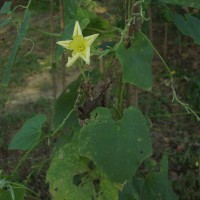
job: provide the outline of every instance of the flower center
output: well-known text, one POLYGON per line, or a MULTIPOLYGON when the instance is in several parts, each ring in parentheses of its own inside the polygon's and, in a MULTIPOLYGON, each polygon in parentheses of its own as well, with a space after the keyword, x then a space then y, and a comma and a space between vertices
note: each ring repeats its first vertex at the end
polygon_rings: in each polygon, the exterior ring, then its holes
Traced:
POLYGON ((82 37, 84 36, 78 35, 74 36, 73 35, 73 39, 69 44, 69 48, 74 51, 78 53, 85 53, 85 51, 87 47, 87 41, 82 37))

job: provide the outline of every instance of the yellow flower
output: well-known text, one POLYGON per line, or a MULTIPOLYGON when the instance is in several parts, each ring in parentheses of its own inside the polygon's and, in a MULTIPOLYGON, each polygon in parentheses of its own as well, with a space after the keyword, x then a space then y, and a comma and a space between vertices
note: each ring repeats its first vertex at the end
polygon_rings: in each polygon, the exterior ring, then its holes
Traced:
POLYGON ((67 49, 72 50, 72 57, 68 57, 68 61, 66 66, 69 67, 80 57, 81 58, 88 64, 90 63, 90 47, 99 34, 95 34, 85 37, 83 37, 81 29, 78 21, 76 21, 74 28, 72 40, 59 41, 56 43, 67 49))

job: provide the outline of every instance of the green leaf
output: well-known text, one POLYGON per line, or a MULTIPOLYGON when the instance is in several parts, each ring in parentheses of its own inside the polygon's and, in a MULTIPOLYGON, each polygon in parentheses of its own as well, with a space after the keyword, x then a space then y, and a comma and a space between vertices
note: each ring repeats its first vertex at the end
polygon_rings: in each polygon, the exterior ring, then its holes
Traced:
POLYGON ((0 199, 3 200, 24 200, 25 193, 25 189, 23 188, 16 187, 12 187, 13 194, 11 194, 11 191, 2 189, 0 187, 0 199), (14 195, 14 198, 12 198, 12 195, 14 195))
POLYGON ((123 74, 123 82, 126 82, 134 85, 138 87, 143 89, 150 90, 152 86, 152 73, 151 66, 153 55, 153 50, 151 46, 147 40, 146 40, 142 34, 137 34, 134 39, 133 38, 132 45, 128 49, 123 46, 123 43, 116 51, 116 55, 120 62, 123 74))
POLYGON ((46 120, 46 116, 42 114, 39 114, 29 119, 25 122, 23 126, 16 134, 12 140, 9 146, 9 150, 28 150, 30 149, 38 143, 41 135, 41 128, 44 123, 46 120))
POLYGON ((196 8, 200 8, 200 4, 199 0, 159 0, 164 3, 168 3, 170 4, 184 6, 196 8))
POLYGON ((110 113, 108 109, 104 108, 99 108, 94 111, 94 115, 92 119, 81 130, 79 138, 80 144, 80 153, 94 161, 95 165, 96 165, 113 181, 117 183, 123 184, 127 180, 131 179, 134 174, 143 161, 151 155, 152 151, 150 136, 146 122, 145 118, 142 114, 138 109, 134 107, 130 107, 124 111, 124 114, 121 120, 117 121, 113 120, 110 113))
MULTIPOLYGON (((87 9, 81 8, 79 7, 77 10, 77 20, 82 22, 84 20, 88 22, 87 26, 83 27, 87 29, 83 31, 85 36, 90 35, 96 33, 100 33, 102 30, 104 34, 101 35, 103 36, 107 32, 112 31, 112 27, 109 23, 107 19, 106 21, 103 17, 99 17, 101 16, 94 14, 96 13, 91 12, 87 9)), ((82 26, 81 27, 82 29, 82 26)))
POLYGON ((12 11, 10 11, 11 2, 6 1, 0 10, 0 14, 8 14, 12 11))
POLYGON ((183 34, 192 38, 196 44, 200 45, 200 20, 197 18, 190 15, 185 15, 185 17, 179 14, 175 14, 173 20, 174 22, 177 27, 182 33, 183 34))
POLYGON ((88 170, 87 167, 81 159, 77 154, 76 146, 68 145, 63 149, 60 149, 59 153, 56 155, 51 163, 49 170, 48 169, 47 179, 50 183, 50 191, 52 196, 54 200, 63 200, 67 198, 69 200, 73 200, 77 199, 86 200, 90 199, 93 194, 94 194, 94 190, 92 190, 92 186, 91 183, 86 184, 82 186, 81 185, 81 177, 78 177, 79 174, 83 174, 88 170), (77 177, 78 180, 74 179, 77 177))
MULTIPOLYGON (((52 120, 53 124, 53 128, 56 129, 60 126, 71 111, 75 108, 75 104, 78 96, 78 91, 80 83, 80 78, 77 79, 77 80, 73 82, 68 86, 66 88, 61 94, 55 103, 53 116, 52 120)), ((75 111, 69 116, 69 117, 66 122, 63 126, 63 128, 79 128, 79 125, 78 118, 75 111)))
POLYGON ((168 179, 168 158, 165 156, 164 156, 160 164, 161 165, 160 170, 160 172, 156 173, 151 173, 147 175, 145 179, 138 178, 134 178, 133 180, 133 184, 134 186, 137 190, 140 196, 140 199, 143 200, 147 200, 145 199, 152 200, 156 200, 154 199, 161 200, 176 200, 178 199, 176 194, 173 191, 171 182, 168 179))
POLYGON ((116 187, 114 187, 114 185, 109 179, 105 178, 104 179, 102 175, 101 174, 100 190, 99 194, 100 193, 98 200, 118 200, 118 191, 116 187))
POLYGON ((77 5, 78 5, 77 0, 69 0, 67 1, 63 1, 64 14, 64 18, 66 22, 70 19, 76 19, 76 15, 77 5))
MULTIPOLYGON (((138 192, 133 185, 132 181, 128 181, 125 185, 122 191, 119 192, 119 200, 141 200, 138 192)), ((143 187, 143 183, 140 183, 136 186, 140 186, 142 185, 143 187)))
POLYGON ((11 19, 9 18, 6 19, 0 22, 0 28, 2 28, 7 25, 11 22, 11 19))
POLYGON ((102 174, 95 168, 89 165, 91 165, 88 159, 79 156, 78 153, 79 146, 74 141, 73 143, 65 145, 65 147, 59 150, 53 160, 48 171, 47 176, 47 180, 50 184, 50 191, 54 200, 65 200, 63 199, 72 200, 87 200, 91 199, 102 200, 117 200, 118 191, 108 179, 104 178, 102 174))
POLYGON ((25 12, 24 18, 19 30, 19 32, 14 44, 14 46, 12 50, 11 55, 10 55, 7 67, 3 77, 2 84, 4 84, 6 86, 8 85, 12 68, 14 63, 17 52, 22 40, 25 36, 28 30, 28 29, 30 22, 30 18, 31 14, 29 10, 27 9, 25 12))

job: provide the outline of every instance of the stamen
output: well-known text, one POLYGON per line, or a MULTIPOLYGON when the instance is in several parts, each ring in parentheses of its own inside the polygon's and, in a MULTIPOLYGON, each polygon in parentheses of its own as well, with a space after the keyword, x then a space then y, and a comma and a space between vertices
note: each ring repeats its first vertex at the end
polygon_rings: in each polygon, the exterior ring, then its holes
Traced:
POLYGON ((76 35, 78 36, 74 36, 72 41, 70 42, 69 47, 70 49, 75 51, 76 52, 80 53, 84 53, 85 50, 87 46, 87 42, 82 36, 76 35))

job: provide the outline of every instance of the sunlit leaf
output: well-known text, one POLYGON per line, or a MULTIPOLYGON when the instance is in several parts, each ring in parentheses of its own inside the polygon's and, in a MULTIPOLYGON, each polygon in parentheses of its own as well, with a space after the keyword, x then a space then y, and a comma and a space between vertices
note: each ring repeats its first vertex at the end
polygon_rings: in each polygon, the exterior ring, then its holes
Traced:
POLYGON ((150 136, 146 122, 145 118, 139 110, 134 107, 132 107, 125 110, 122 119, 118 121, 113 120, 110 113, 108 109, 104 108, 99 108, 93 112, 93 118, 82 128, 79 139, 80 143, 80 153, 83 155, 88 157, 94 161, 96 165, 102 169, 112 181, 123 184, 127 180, 131 178, 134 174, 143 161, 151 155, 152 151, 150 136))
POLYGON ((200 4, 199 0, 159 0, 162 2, 171 4, 176 5, 184 6, 196 8, 200 8, 200 4))
POLYGON ((90 199, 94 193, 93 187, 91 182, 82 186, 81 185, 81 177, 79 183, 78 179, 76 183, 75 177, 82 173, 87 172, 87 166, 84 162, 84 161, 80 159, 76 152, 77 152, 76 147, 77 149, 77 146, 67 145, 64 149, 60 149, 60 150, 51 163, 49 170, 48 169, 47 179, 50 183, 50 191, 54 200, 59 200, 63 199, 63 200, 67 197, 68 200, 73 200, 77 199, 86 200, 90 199))
POLYGON ((147 40, 146 40, 142 34, 137 34, 134 39, 133 38, 132 45, 128 48, 124 48, 126 47, 122 44, 116 51, 116 55, 120 62, 122 70, 123 76, 123 81, 134 85, 138 87, 143 89, 150 90, 152 86, 152 72, 151 67, 153 55, 153 50, 151 46, 147 40))
POLYGON ((76 143, 66 144, 65 147, 60 149, 54 157, 47 174, 47 180, 50 184, 50 191, 54 200, 65 200, 63 199, 72 200, 87 200, 91 199, 102 200, 117 200, 118 192, 117 190, 109 180, 103 177, 103 176, 97 169, 92 167, 88 159, 79 156, 78 151, 79 148, 76 143))
POLYGON ((9 146, 9 150, 28 150, 38 143, 41 135, 41 128, 44 123, 46 120, 46 116, 42 114, 39 114, 29 119, 25 122, 23 126, 16 134, 12 140, 9 146))
POLYGON ((185 18, 183 15, 177 14, 175 14, 173 20, 174 22, 177 27, 182 33, 183 34, 192 38, 196 44, 200 45, 200 20, 197 18, 193 16, 189 15, 185 15, 185 18))

